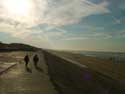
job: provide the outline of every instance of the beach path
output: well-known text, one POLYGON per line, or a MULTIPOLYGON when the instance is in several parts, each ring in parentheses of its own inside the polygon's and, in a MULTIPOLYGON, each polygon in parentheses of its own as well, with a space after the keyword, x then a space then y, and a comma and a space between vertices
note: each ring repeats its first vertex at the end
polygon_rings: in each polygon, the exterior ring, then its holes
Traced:
MULTIPOLYGON (((24 62, 20 63, 19 63, 15 66, 5 73, 1 75, 0 76, 0 94, 57 94, 56 89, 55 91, 54 87, 51 82, 47 73, 47 66, 46 66, 44 61, 43 58, 40 58, 39 67, 37 70, 33 65, 33 64, 32 60, 29 65, 29 69, 27 71, 24 65, 24 62)), ((44 56, 39 56, 42 57, 44 56)))

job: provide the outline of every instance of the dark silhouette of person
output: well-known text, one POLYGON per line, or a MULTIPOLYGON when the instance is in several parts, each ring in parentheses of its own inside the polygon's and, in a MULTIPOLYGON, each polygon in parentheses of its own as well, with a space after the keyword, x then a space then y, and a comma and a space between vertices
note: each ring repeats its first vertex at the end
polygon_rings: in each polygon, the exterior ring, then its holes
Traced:
POLYGON ((24 58, 26 68, 28 66, 29 60, 29 56, 27 54, 24 58))
POLYGON ((34 65, 37 69, 38 66, 37 66, 39 59, 37 55, 36 54, 33 58, 34 65))

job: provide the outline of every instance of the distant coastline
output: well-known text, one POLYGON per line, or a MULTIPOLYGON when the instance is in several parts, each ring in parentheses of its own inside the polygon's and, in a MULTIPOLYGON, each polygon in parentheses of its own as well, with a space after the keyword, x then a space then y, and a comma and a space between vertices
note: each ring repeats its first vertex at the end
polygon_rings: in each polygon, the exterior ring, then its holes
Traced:
POLYGON ((75 51, 72 53, 75 53, 87 56, 95 57, 103 59, 108 59, 109 61, 109 59, 115 62, 124 62, 125 64, 125 53, 123 52, 124 53, 120 52, 103 52, 99 51, 101 52, 93 51, 75 51))

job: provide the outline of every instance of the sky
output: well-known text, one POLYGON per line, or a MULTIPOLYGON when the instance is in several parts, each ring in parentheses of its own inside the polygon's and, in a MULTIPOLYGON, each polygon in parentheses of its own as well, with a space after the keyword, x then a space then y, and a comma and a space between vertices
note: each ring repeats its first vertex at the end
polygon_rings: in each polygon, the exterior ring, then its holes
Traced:
POLYGON ((28 44, 42 48, 64 50, 79 50, 100 51, 106 51, 125 52, 125 0, 0 0, 0 41, 7 43, 24 43, 28 44))

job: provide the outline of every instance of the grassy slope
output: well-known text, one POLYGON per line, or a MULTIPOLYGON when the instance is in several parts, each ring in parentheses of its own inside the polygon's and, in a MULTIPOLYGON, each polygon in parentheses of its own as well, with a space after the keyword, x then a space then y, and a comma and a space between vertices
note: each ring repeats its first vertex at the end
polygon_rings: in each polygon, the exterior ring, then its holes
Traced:
POLYGON ((106 75, 116 80, 118 80, 123 83, 124 82, 125 84, 125 73, 124 75, 125 69, 125 63, 115 63, 109 60, 104 60, 97 58, 93 57, 85 56, 78 54, 73 54, 69 52, 58 52, 54 51, 54 53, 60 56, 67 57, 65 58, 70 58, 72 60, 76 61, 89 67, 89 68, 102 73, 105 75, 106 75))

